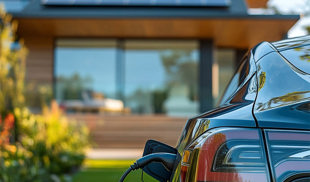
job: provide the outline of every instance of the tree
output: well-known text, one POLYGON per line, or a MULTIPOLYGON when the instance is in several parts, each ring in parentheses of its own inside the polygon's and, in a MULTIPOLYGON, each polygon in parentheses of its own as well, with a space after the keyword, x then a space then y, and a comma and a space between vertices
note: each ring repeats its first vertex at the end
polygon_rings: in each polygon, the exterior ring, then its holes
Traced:
MULTIPOLYGON (((0 25, 0 119, 12 114, 15 108, 21 108, 25 105, 24 88, 25 66, 25 60, 27 52, 22 40, 18 40, 16 34, 17 26, 17 22, 12 20, 12 17, 4 11, 3 7, 0 7, 0 16, 1 20, 0 25)), ((13 135, 10 138, 14 141, 18 141, 18 125, 16 120, 14 123, 13 135)))
POLYGON ((91 77, 89 76, 82 77, 82 76, 77 73, 75 73, 70 76, 61 76, 57 77, 57 87, 59 87, 61 93, 58 93, 60 98, 64 100, 78 99, 82 99, 82 93, 86 91, 92 91, 92 90, 91 86, 93 81, 91 77))
POLYGON ((12 20, 11 16, 5 13, 2 7, 0 10, 0 16, 1 20, 0 27, 0 112, 2 115, 8 112, 12 112, 15 107, 22 107, 25 101, 24 94, 24 88, 25 66, 25 60, 27 52, 22 40, 17 40, 16 32, 17 28, 17 22, 12 20))
MULTIPOLYGON (((300 18, 306 17, 310 17, 310 0, 296 1, 287 1, 283 2, 282 0, 275 1, 277 0, 270 0, 268 4, 268 8, 272 10, 276 14, 300 14, 303 16, 300 18), (287 4, 284 9, 280 7, 284 4, 282 3, 287 4)), ((310 25, 306 25, 301 28, 305 29, 308 34, 310 34, 310 25)))
POLYGON ((192 55, 193 50, 175 50, 171 52, 163 52, 161 55, 162 64, 164 65, 166 72, 169 76, 168 84, 168 88, 176 84, 184 84, 189 90, 189 94, 188 96, 190 100, 198 100, 197 96, 198 84, 197 85, 198 79, 198 65, 197 61, 193 60, 192 55))

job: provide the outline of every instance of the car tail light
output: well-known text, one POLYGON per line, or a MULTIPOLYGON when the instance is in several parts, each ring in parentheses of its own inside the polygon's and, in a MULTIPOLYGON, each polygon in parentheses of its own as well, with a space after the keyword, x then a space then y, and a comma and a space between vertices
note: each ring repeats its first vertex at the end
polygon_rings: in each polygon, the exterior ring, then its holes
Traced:
POLYGON ((267 146, 269 153, 271 165, 273 169, 272 171, 277 181, 290 181, 305 176, 310 176, 310 132, 304 131, 298 131, 276 130, 265 130, 267 143, 267 146))
POLYGON ((184 152, 181 165, 181 181, 191 181, 234 182, 238 182, 249 181, 253 182, 270 181, 267 162, 261 132, 259 129, 233 128, 223 128, 221 129, 216 129, 208 131, 196 139, 184 152))
POLYGON ((186 176, 188 171, 189 165, 190 167, 189 158, 190 156, 192 151, 188 150, 185 150, 183 154, 182 160, 181 163, 181 181, 185 181, 186 180, 186 176))

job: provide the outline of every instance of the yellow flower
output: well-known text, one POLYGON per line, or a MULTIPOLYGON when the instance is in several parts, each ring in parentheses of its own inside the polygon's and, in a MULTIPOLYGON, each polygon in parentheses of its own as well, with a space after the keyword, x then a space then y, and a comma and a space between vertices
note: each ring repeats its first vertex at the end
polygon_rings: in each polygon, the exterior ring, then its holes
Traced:
POLYGON ((4 163, 5 167, 9 167, 10 166, 10 162, 6 160, 4 163))
POLYGON ((16 146, 14 145, 6 145, 5 147, 7 148, 5 149, 12 153, 16 153, 16 146))

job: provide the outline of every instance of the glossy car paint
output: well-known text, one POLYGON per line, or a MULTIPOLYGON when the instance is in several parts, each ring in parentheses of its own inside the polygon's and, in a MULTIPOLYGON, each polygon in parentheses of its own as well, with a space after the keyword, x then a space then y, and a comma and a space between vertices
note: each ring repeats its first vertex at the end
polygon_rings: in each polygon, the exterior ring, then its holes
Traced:
POLYGON ((239 86, 227 99, 222 106, 203 114, 196 117, 188 120, 182 133, 180 139, 178 148, 183 148, 200 135, 204 132, 208 130, 213 128, 226 126, 247 127, 256 127, 256 123, 254 118, 252 114, 252 110, 254 102, 256 95, 256 84, 255 69, 254 61, 251 56, 250 58, 244 58, 250 60, 246 62, 251 64, 244 65, 245 69, 244 73, 239 77, 243 77, 239 86))
MULTIPOLYGON (((310 36, 286 40, 272 43, 264 42, 256 46, 245 56, 242 71, 238 72, 239 76, 239 82, 236 90, 224 97, 219 107, 215 109, 191 119, 189 119, 183 131, 177 146, 178 154, 178 160, 176 163, 175 168, 171 177, 171 181, 180 181, 180 175, 182 170, 181 161, 185 149, 186 149, 201 136, 215 128, 230 127, 259 128, 263 135, 267 135, 268 129, 310 130, 310 81, 309 72, 306 72, 289 60, 291 54, 298 54, 302 55, 307 63, 302 64, 310 66, 310 58, 308 58, 308 48, 300 49, 309 46, 310 42, 310 36), (299 52, 304 51, 304 53, 299 52)), ((275 166, 271 163, 270 166, 274 169, 269 169, 272 176, 270 177, 271 181, 277 181, 274 171, 275 166)), ((310 176, 301 176, 305 179, 310 176)))
MULTIPOLYGON (((288 58, 283 56, 281 52, 289 51, 283 48, 278 51, 275 46, 274 51, 267 54, 262 58, 257 61, 257 78, 259 87, 258 88, 257 98, 255 102, 254 110, 254 114, 257 120, 259 127, 268 128, 281 128, 310 129, 309 114, 309 110, 300 109, 309 105, 310 95, 310 74, 302 71, 293 65, 288 58)), ((290 54, 296 54, 301 51, 305 51, 309 49, 308 45, 299 44, 299 46, 308 47, 308 49, 300 49, 300 47, 289 49, 290 54)), ((303 61, 309 65, 310 64, 309 60, 295 60, 293 61, 303 61)))
POLYGON ((269 157, 271 165, 271 172, 273 175, 275 181, 283 181, 288 182, 292 180, 307 176, 308 178, 310 175, 310 131, 290 130, 265 129, 265 133, 267 146, 269 153, 269 157))

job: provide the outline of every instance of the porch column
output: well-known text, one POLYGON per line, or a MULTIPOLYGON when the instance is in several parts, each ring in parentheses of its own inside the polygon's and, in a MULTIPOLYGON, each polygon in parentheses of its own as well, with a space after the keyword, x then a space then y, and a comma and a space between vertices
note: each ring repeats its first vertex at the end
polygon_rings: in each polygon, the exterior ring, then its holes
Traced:
POLYGON ((213 40, 207 39, 202 39, 204 40, 200 40, 200 49, 199 47, 200 53, 200 58, 199 65, 200 63, 199 70, 199 88, 200 108, 200 112, 205 112, 213 108, 212 84, 212 68, 214 57, 214 47, 213 40))

